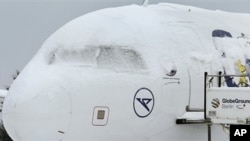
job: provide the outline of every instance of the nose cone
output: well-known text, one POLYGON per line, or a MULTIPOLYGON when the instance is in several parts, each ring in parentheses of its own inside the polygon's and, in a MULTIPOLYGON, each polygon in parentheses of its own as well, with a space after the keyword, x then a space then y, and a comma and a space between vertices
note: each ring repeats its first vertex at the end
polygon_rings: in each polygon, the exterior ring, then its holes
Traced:
POLYGON ((8 94, 5 100, 3 108, 3 119, 4 125, 9 135, 16 141, 57 141, 62 140, 66 133, 70 123, 71 119, 71 107, 70 94, 61 86, 50 84, 44 87, 44 83, 43 85, 37 85, 41 88, 35 87, 31 87, 24 89, 17 86, 12 88, 8 94), (40 87, 43 86, 43 88, 40 87))

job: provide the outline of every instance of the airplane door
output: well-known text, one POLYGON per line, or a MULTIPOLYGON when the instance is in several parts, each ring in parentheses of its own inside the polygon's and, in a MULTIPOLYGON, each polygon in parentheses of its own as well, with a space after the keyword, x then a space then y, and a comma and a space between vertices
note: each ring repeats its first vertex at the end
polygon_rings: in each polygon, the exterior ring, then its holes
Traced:
MULTIPOLYGON (((182 115, 185 111, 185 107, 188 105, 189 95, 189 79, 187 69, 183 64, 180 59, 174 59, 163 57, 165 61, 163 62, 161 67, 164 67, 163 65, 164 63, 166 67, 162 69, 165 70, 162 78, 163 80, 163 91, 161 101, 162 106, 165 110, 172 111, 167 113, 173 114, 171 116, 177 117, 182 115)), ((175 57, 178 58, 180 57, 175 57)))
MULTIPOLYGON (((204 47, 204 44, 202 38, 192 27, 191 23, 176 23, 174 24, 170 24, 169 27, 176 41, 176 48, 178 48, 178 54, 181 56, 179 62, 179 63, 182 64, 177 67, 181 68, 177 70, 178 73, 179 70, 183 71, 182 74, 177 74, 176 77, 179 77, 185 80, 185 86, 183 86, 181 82, 179 86, 179 87, 185 89, 185 93, 188 93, 189 97, 189 101, 187 105, 192 108, 203 108, 204 90, 203 80, 204 72, 210 72, 211 66, 206 64, 210 64, 209 63, 205 63, 208 50, 204 47)), ((184 92, 183 90, 182 93, 184 92)))

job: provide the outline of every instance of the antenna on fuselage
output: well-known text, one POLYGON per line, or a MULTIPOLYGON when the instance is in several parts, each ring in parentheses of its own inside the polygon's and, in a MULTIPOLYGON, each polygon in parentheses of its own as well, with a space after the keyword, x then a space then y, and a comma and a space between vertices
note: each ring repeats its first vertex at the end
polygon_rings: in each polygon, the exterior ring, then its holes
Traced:
POLYGON ((142 6, 147 7, 148 5, 149 0, 144 0, 142 6))

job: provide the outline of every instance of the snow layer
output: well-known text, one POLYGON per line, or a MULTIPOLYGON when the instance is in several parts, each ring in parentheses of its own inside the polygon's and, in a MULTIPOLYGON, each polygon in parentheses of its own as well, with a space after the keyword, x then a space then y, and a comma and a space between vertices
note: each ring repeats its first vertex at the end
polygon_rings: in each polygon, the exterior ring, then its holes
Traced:
MULTIPOLYGON (((190 80, 181 79, 180 86, 190 87, 192 96, 191 103, 200 106, 203 98, 203 75, 205 71, 214 74, 222 71, 228 74, 247 73, 240 70, 241 66, 248 67, 247 60, 250 56, 249 37, 250 14, 237 14, 206 10, 189 6, 184 6, 166 3, 145 7, 134 5, 100 10, 80 17, 66 24, 51 36, 47 40, 12 85, 4 105, 4 120, 8 131, 15 140, 23 140, 27 141, 39 139, 44 140, 52 136, 54 140, 61 140, 64 135, 58 134, 58 130, 63 131, 69 131, 66 137, 70 138, 79 137, 90 140, 94 137, 101 138, 101 136, 92 135, 94 129, 90 124, 92 113, 93 102, 115 105, 112 110, 120 112, 119 106, 123 105, 124 113, 131 113, 131 98, 124 94, 126 92, 133 95, 135 90, 143 86, 155 87, 158 92, 165 82, 158 84, 166 74, 184 76, 190 80), (233 34, 231 38, 212 37, 212 32, 218 29, 227 31, 233 34), (89 129, 84 130, 86 134, 79 133, 83 129, 89 129), (236 38, 242 35, 244 32, 244 38, 236 38), (79 121, 84 125, 79 127, 79 121), (85 115, 80 113, 89 113, 85 115)), ((136 128, 145 126, 137 126, 133 124, 145 125, 145 122, 130 122, 131 120, 138 121, 133 117, 135 113, 125 115, 117 114, 117 118, 113 118, 113 122, 121 124, 114 124, 112 129, 107 129, 105 133, 109 134, 120 127, 127 127, 125 132, 116 133, 117 138, 122 136, 126 137, 142 137, 142 140, 175 140, 182 141, 181 137, 186 136, 193 140, 190 134, 197 131, 197 138, 205 141, 202 131, 203 127, 193 128, 180 133, 184 136, 173 136, 175 131, 179 131, 173 121, 176 113, 183 110, 187 103, 172 103, 176 105, 167 107, 175 108, 170 113, 166 107, 157 109, 159 114, 155 115, 159 120, 144 119, 151 125, 165 125, 155 128, 146 128, 138 134, 136 128), (116 119, 123 119, 122 123, 116 119), (131 127, 136 127, 132 131, 131 127)), ((178 97, 178 101, 184 100, 188 101, 185 96, 172 95, 174 98, 178 97)), ((162 94, 158 96, 159 101, 166 95, 162 94)), ((169 94, 176 94, 174 90, 169 94)), ((221 140, 227 139, 224 135, 221 140)))
POLYGON ((0 97, 5 97, 7 95, 8 91, 6 90, 1 90, 0 88, 0 97))
MULTIPOLYGON (((184 60, 183 63, 189 64, 190 69, 195 63, 201 69, 207 66, 199 65, 203 63, 211 64, 207 71, 211 71, 213 72, 221 70, 224 66, 224 62, 232 65, 233 61, 241 60, 244 63, 249 51, 249 47, 245 47, 240 44, 245 43, 249 34, 247 30, 249 23, 249 15, 243 14, 237 14, 215 11, 205 10, 193 7, 189 7, 172 4, 159 4, 147 7, 143 7, 135 5, 118 8, 113 8, 102 10, 82 16, 68 23, 49 38, 45 43, 39 53, 44 59, 44 64, 48 63, 50 57, 48 57, 51 53, 59 48, 65 49, 74 48, 85 48, 90 45, 94 47, 103 46, 119 46, 132 48, 140 52, 140 53, 147 62, 158 59, 159 56, 167 56, 170 58, 175 58, 184 60), (220 40, 224 40, 219 43, 214 42, 211 35, 213 30, 220 29, 228 31, 232 33, 234 37, 231 39, 218 39, 220 40), (222 63, 221 54, 225 50, 227 53, 228 59, 222 63), (241 41, 236 38, 243 32, 246 36, 245 40, 241 41)), ((153 65, 158 62, 152 62, 148 68, 153 68, 158 67, 153 65)), ((231 69, 227 72, 234 72, 231 69)))

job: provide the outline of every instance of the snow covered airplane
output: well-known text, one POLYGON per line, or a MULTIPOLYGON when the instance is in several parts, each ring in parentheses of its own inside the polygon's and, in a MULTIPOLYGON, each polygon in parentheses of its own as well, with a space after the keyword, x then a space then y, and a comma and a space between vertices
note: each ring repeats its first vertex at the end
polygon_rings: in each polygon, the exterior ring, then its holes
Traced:
MULTIPOLYGON (((208 81, 204 81, 204 73, 213 74, 220 72, 222 77, 219 85, 224 88, 231 87, 248 90, 249 80, 247 75, 250 71, 250 43, 249 36, 250 14, 242 14, 207 10, 189 6, 184 6, 173 4, 164 3, 145 7, 136 5, 105 9, 90 13, 73 20, 65 25, 48 38, 41 48, 12 84, 4 102, 3 111, 3 120, 5 128, 14 141, 110 141, 114 140, 131 141, 204 141, 208 140, 207 124, 191 124, 190 120, 199 123, 210 123, 202 116, 207 113, 204 108, 204 90, 207 85, 208 81), (231 76, 225 74, 241 75, 241 77, 231 76)), ((241 105, 235 106, 232 99, 223 99, 219 97, 212 99, 211 108, 215 108, 208 115, 217 117, 215 109, 227 108, 232 111, 240 112, 241 110, 250 106, 247 100, 240 100, 241 105)), ((229 141, 229 136, 225 125, 217 124, 210 127, 212 141, 229 141)))

